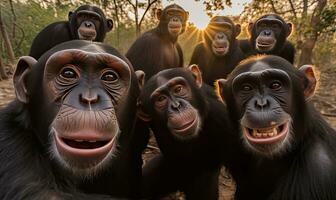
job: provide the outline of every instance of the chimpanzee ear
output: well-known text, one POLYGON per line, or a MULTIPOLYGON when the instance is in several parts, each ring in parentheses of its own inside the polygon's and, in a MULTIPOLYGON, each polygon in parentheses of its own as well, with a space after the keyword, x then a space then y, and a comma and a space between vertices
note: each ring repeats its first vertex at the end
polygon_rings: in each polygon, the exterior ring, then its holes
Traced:
POLYGON ((304 66, 300 67, 299 71, 304 74, 304 75, 308 81, 308 82, 305 86, 304 91, 304 95, 307 102, 314 94, 316 88, 317 82, 315 75, 314 70, 312 65, 302 65, 304 66))
POLYGON ((137 105, 137 112, 136 114, 138 118, 145 122, 150 122, 152 119, 150 115, 143 111, 142 106, 142 104, 140 100, 138 100, 137 105))
POLYGON ((235 37, 237 37, 241 32, 241 25, 240 24, 236 24, 235 27, 235 33, 236 33, 235 37))
POLYGON ((292 23, 287 23, 288 30, 287 35, 287 37, 291 34, 293 27, 292 23))
POLYGON ((107 22, 107 31, 111 31, 113 28, 113 20, 111 19, 107 19, 106 24, 107 22))
POLYGON ((28 98, 27 86, 26 79, 27 81, 27 76, 31 69, 37 62, 33 57, 28 56, 24 56, 19 59, 15 72, 14 71, 13 82, 17 99, 21 102, 24 103, 28 103, 29 99, 28 98))
POLYGON ((145 74, 142 70, 139 70, 135 71, 135 73, 137 77, 138 82, 140 90, 143 88, 145 81, 145 74))
POLYGON ((221 99, 220 100, 224 102, 225 100, 224 96, 223 95, 223 89, 227 81, 224 79, 220 79, 216 80, 215 84, 215 88, 217 96, 221 99))
POLYGON ((68 19, 70 22, 73 14, 73 12, 72 11, 69 11, 68 15, 68 19))
POLYGON ((156 16, 158 20, 161 20, 162 9, 157 9, 156 12, 156 16))
POLYGON ((252 35, 254 23, 250 22, 248 25, 248 32, 250 36, 252 35))
POLYGON ((188 21, 189 17, 189 12, 187 11, 185 11, 185 21, 188 21))
POLYGON ((199 88, 202 86, 202 74, 199 68, 196 64, 194 64, 188 67, 188 68, 192 73, 195 79, 196 83, 199 88))

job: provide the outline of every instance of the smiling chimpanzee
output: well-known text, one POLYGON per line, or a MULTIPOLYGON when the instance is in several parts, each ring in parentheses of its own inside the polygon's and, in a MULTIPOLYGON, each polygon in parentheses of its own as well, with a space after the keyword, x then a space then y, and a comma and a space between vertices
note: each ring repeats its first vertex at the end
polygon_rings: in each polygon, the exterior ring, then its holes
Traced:
MULTIPOLYGON (((148 80, 141 92, 138 104, 139 108, 138 115, 141 119, 148 122, 154 134, 162 153, 151 160, 143 166, 143 182, 142 180, 144 198, 157 198, 178 190, 183 191, 186 195, 186 199, 205 199, 209 200, 218 198, 218 176, 220 168, 220 159, 219 148, 223 146, 229 146, 230 129, 225 107, 218 99, 210 87, 202 83, 201 73, 196 65, 192 65, 188 69, 182 68, 168 69, 160 72, 148 80)), ((230 154, 228 149, 226 153, 230 154)))
POLYGON ((183 8, 176 4, 168 5, 163 11, 158 10, 157 17, 160 21, 157 27, 145 33, 135 41, 128 51, 126 56, 131 62, 135 69, 140 69, 144 71, 146 75, 147 80, 152 76, 158 72, 164 69, 172 68, 177 67, 183 67, 183 55, 182 50, 180 46, 177 42, 178 36, 185 31, 186 25, 188 19, 189 13, 184 10, 183 8))
POLYGON ((230 116, 237 128, 241 129, 241 133, 235 136, 243 139, 240 147, 244 153, 235 155, 239 158, 227 165, 237 183, 236 199, 261 199, 291 200, 306 199, 310 200, 317 199, 336 199, 335 187, 336 183, 336 133, 315 110, 309 101, 315 91, 316 81, 312 66, 305 65, 298 69, 281 57, 275 56, 262 56, 243 61, 229 76, 227 80, 218 80, 220 96, 225 100, 230 116))
MULTIPOLYGON (((31 57, 23 57, 19 60, 14 77, 14 84, 17 97, 14 101, 0 112, 0 180, 0 199, 99 199, 99 197, 88 193, 95 193, 111 195, 117 197, 135 197, 138 193, 141 170, 141 154, 138 158, 133 156, 131 146, 136 113, 136 100, 139 93, 139 89, 135 74, 128 60, 111 47, 98 43, 77 40, 60 44, 44 54, 38 61, 31 57)), ((137 75, 143 78, 143 72, 137 71, 137 75)))
POLYGON ((287 37, 291 34, 292 30, 292 23, 286 23, 283 18, 275 14, 267 14, 257 19, 255 23, 249 23, 248 29, 250 36, 250 40, 240 40, 240 46, 241 50, 247 55, 264 54, 272 55, 276 55, 281 57, 287 60, 291 63, 294 63, 295 49, 293 45, 288 41, 287 42, 287 37))
POLYGON ((113 21, 110 19, 106 19, 105 15, 101 9, 95 6, 84 5, 79 7, 73 12, 71 11, 69 12, 68 21, 62 21, 53 23, 49 25, 40 32, 35 38, 32 44, 29 55, 36 59, 40 58, 43 53, 60 43, 68 41, 77 39, 84 40, 96 41, 103 42, 106 34, 106 33, 112 30, 113 25, 113 21))
POLYGON ((200 68, 202 72, 204 82, 210 85, 213 85, 216 79, 225 78, 234 68, 241 60, 245 58, 244 53, 240 49, 238 42, 236 38, 240 33, 241 29, 239 24, 234 24, 232 20, 227 17, 221 16, 214 16, 210 21, 207 27, 204 32, 203 38, 204 38, 202 43, 198 44, 195 48, 191 58, 190 64, 197 64, 200 68))

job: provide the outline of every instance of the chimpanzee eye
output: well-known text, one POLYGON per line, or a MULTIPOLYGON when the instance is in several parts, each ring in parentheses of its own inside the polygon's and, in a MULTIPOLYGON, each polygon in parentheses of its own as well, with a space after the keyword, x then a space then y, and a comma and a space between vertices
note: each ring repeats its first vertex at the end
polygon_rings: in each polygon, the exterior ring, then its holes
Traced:
POLYGON ((178 94, 182 92, 182 88, 183 89, 181 85, 179 85, 174 88, 174 93, 178 94))
POLYGON ((274 29, 279 29, 280 28, 279 24, 273 24, 272 27, 274 29))
POLYGON ((101 77, 102 80, 108 82, 113 82, 117 80, 118 80, 119 77, 117 73, 111 70, 107 70, 109 71, 104 72, 102 76, 101 77))
POLYGON ((261 27, 263 28, 267 26, 265 23, 261 23, 260 26, 261 27))
POLYGON ((248 84, 244 84, 244 86, 243 84, 241 89, 244 91, 251 91, 252 90, 252 86, 248 84))
POLYGON ((162 102, 166 100, 166 96, 162 95, 160 95, 157 99, 158 102, 162 102))
POLYGON ((66 67, 62 69, 60 75, 62 78, 69 79, 73 79, 77 78, 77 74, 74 69, 73 69, 69 67, 66 67))
POLYGON ((275 81, 270 84, 270 88, 273 90, 277 90, 281 88, 281 83, 279 81, 275 81))

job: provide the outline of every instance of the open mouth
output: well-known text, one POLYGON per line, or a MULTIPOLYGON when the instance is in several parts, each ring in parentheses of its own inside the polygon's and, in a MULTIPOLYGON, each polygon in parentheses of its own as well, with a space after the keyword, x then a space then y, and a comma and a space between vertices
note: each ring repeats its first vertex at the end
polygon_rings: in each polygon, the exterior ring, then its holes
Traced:
POLYGON ((82 131, 86 133, 76 133, 69 137, 60 136, 54 128, 55 134, 55 140, 56 146, 58 151, 65 160, 69 161, 73 164, 84 167, 95 165, 95 163, 100 163, 108 154, 112 150, 115 140, 117 133, 113 137, 107 138, 103 138, 99 133, 82 131))
POLYGON ((271 144, 280 141, 282 141, 288 133, 289 127, 289 121, 287 121, 287 122, 269 127, 263 128, 251 128, 242 126, 242 129, 243 133, 246 137, 249 142, 260 144, 271 144))
POLYGON ((71 139, 61 138, 65 144, 73 148, 78 149, 96 149, 105 146, 109 142, 108 140, 102 141, 88 140, 90 141, 81 140, 71 139))

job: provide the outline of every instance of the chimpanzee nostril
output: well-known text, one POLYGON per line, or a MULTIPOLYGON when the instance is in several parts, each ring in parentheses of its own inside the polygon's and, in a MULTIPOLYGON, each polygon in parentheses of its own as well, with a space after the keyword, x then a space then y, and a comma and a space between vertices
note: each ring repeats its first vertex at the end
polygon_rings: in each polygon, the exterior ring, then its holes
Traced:
POLYGON ((85 104, 92 104, 97 103, 99 99, 99 95, 97 94, 92 94, 86 93, 84 94, 80 94, 79 99, 80 97, 80 102, 84 103, 85 104))
POLYGON ((269 106, 269 102, 268 100, 263 98, 260 98, 256 100, 255 103, 255 107, 259 109, 263 109, 268 107, 269 106))
POLYGON ((271 31, 269 30, 265 30, 264 33, 266 36, 270 36, 271 35, 271 31))
POLYGON ((176 101, 173 101, 171 105, 173 107, 171 108, 178 109, 182 106, 181 105, 180 102, 176 101))
POLYGON ((88 28, 89 28, 93 25, 89 22, 84 22, 84 25, 88 28))

